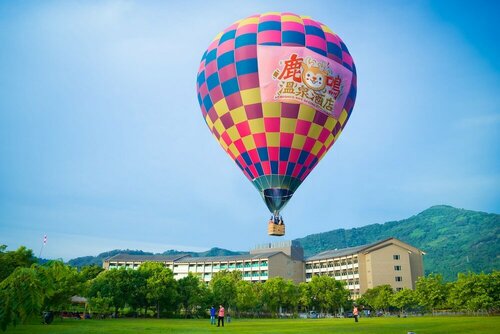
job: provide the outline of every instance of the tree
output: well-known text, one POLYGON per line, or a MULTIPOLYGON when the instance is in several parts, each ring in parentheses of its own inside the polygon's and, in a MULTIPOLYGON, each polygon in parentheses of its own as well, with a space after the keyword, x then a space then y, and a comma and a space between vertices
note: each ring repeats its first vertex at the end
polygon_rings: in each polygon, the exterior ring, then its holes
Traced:
POLYGON ((419 277, 416 283, 416 294, 419 304, 422 306, 432 310, 434 312, 435 309, 444 307, 447 299, 447 288, 443 282, 442 276, 438 274, 431 274, 425 277, 419 277))
POLYGON ((337 310, 349 299, 349 291, 345 287, 345 283, 338 281, 331 277, 322 275, 324 276, 314 276, 309 284, 310 284, 310 295, 312 299, 312 305, 318 307, 322 312, 329 311, 335 312, 337 310))
POLYGON ((300 282, 298 286, 299 294, 298 305, 306 310, 308 310, 312 305, 312 298, 311 287, 308 283, 304 282, 300 282))
POLYGON ((418 305, 416 295, 414 290, 406 288, 403 289, 397 292, 392 296, 391 305, 392 305, 398 308, 402 313, 409 308, 413 308, 417 306, 418 305))
POLYGON ((32 250, 28 249, 23 246, 19 247, 16 251, 6 251, 7 245, 0 245, 0 282, 7 278, 15 269, 19 267, 23 267, 27 268, 36 263, 36 259, 33 254, 32 250))
POLYGON ((97 277, 99 273, 101 273, 105 269, 100 266, 94 265, 88 265, 81 267, 79 270, 80 279, 82 283, 88 281, 97 277))
POLYGON ((299 300, 299 291, 296 285, 290 280, 285 280, 280 277, 273 277, 266 281, 262 286, 262 303, 268 307, 266 308, 274 314, 281 313, 284 307, 287 311, 295 310, 299 300))
POLYGON ((236 306, 239 311, 244 312, 255 311, 260 302, 257 289, 261 284, 253 284, 248 281, 241 280, 237 282, 237 289, 236 306))
POLYGON ((131 284, 129 269, 121 268, 101 272, 94 280, 92 280, 86 296, 90 298, 98 296, 98 291, 102 297, 111 298, 111 304, 114 308, 115 313, 117 313, 119 309, 124 307, 129 302, 133 292, 136 287, 131 284))
POLYGON ((160 314, 163 309, 172 310, 176 308, 176 300, 178 296, 177 289, 177 283, 171 270, 163 267, 161 270, 154 270, 151 276, 147 278, 146 282, 147 288, 147 295, 148 300, 156 305, 157 318, 160 318, 160 314))
POLYGON ((20 323, 24 323, 28 318, 40 312, 44 303, 45 295, 50 295, 51 291, 47 283, 47 278, 43 270, 39 267, 35 265, 30 268, 17 267, 13 273, 0 283, 0 329, 5 330, 9 324, 16 325, 20 323))
POLYGON ((300 296, 300 291, 297 285, 291 280, 287 280, 286 283, 285 289, 286 295, 286 305, 285 305, 289 311, 293 311, 293 313, 297 313, 297 309, 299 304, 300 296))
POLYGON ((149 276, 149 273, 141 270, 127 270, 129 277, 129 284, 132 289, 128 298, 127 303, 132 309, 135 313, 139 309, 144 308, 144 313, 145 315, 148 305, 147 292, 148 294, 147 285, 147 280, 149 276))
POLYGON ((236 299, 237 293, 237 282, 241 280, 241 272, 237 271, 231 271, 223 270, 214 274, 212 279, 209 284, 213 294, 214 302, 217 304, 222 304, 228 309, 234 304, 236 299))
POLYGON ((192 311, 203 302, 205 296, 204 295, 205 291, 204 286, 199 277, 195 276, 190 272, 186 277, 182 278, 177 282, 180 305, 184 308, 185 312, 185 317, 192 314, 192 311))
POLYGON ((51 287, 51 294, 45 296, 43 309, 49 311, 60 311, 66 308, 70 303, 71 297, 80 293, 82 285, 77 270, 74 268, 66 265, 61 261, 51 261, 41 267, 45 270, 45 274, 47 278, 47 285, 51 287))
POLYGON ((391 305, 392 295, 393 297, 394 291, 390 285, 381 285, 367 290, 362 296, 364 301, 375 310, 381 310, 385 312, 391 305))
POLYGON ((112 304, 112 298, 110 297, 102 297, 100 292, 97 292, 97 295, 88 299, 89 308, 92 313, 98 313, 102 315, 107 314, 109 311, 112 304))
POLYGON ((498 271, 497 271, 489 275, 483 273, 479 274, 471 273, 464 274, 460 273, 456 282, 453 283, 450 290, 449 298, 449 302, 452 307, 459 310, 465 310, 475 312, 483 310, 489 312, 498 308, 500 302, 498 297, 500 296, 500 276, 498 271))

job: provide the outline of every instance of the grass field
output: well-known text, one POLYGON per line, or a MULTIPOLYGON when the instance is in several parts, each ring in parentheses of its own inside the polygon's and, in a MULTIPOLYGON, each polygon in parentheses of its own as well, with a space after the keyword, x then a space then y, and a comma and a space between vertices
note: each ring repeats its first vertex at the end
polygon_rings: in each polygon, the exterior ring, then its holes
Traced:
POLYGON ((413 318, 361 318, 359 323, 354 323, 354 319, 295 319, 283 320, 279 319, 251 320, 234 319, 222 329, 210 325, 209 320, 153 319, 117 319, 95 320, 63 320, 57 319, 50 325, 29 324, 8 328, 6 333, 35 334, 39 333, 64 334, 102 333, 119 334, 127 334, 146 333, 150 334, 181 333, 308 333, 318 334, 323 333, 376 333, 384 334, 399 333, 406 334, 411 331, 417 334, 432 333, 440 334, 471 333, 500 333, 500 317, 417 317, 413 318))

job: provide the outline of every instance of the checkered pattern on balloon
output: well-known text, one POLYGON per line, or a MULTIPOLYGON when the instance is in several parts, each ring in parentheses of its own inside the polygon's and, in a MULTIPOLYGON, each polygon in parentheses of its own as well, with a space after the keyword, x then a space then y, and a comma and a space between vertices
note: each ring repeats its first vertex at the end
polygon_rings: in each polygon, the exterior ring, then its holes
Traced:
POLYGON ((351 56, 342 40, 326 26, 308 17, 287 13, 268 13, 252 16, 236 22, 217 35, 202 57, 197 78, 198 99, 206 124, 221 146, 258 190, 273 216, 270 221, 275 224, 283 223, 280 212, 301 184, 339 137, 351 114, 356 96, 356 70, 351 56))

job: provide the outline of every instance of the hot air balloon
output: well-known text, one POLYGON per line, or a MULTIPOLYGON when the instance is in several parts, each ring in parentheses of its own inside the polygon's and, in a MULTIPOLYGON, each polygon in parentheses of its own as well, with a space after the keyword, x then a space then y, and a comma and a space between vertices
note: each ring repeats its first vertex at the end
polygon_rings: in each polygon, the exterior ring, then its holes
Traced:
POLYGON ((342 40, 326 26, 308 17, 289 13, 267 13, 260 15, 254 15, 236 22, 217 35, 203 55, 197 77, 197 94, 203 117, 210 130, 222 147, 257 189, 272 215, 268 225, 268 234, 273 235, 284 235, 285 231, 283 220, 280 213, 298 188, 338 138, 349 118, 354 105, 356 94, 356 72, 353 60, 342 40))

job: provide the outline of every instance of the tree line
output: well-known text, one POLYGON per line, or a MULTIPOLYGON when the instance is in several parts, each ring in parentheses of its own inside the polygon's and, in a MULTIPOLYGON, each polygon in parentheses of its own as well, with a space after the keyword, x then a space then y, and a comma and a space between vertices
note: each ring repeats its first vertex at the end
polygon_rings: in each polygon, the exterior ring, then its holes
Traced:
POLYGON ((370 308, 381 312, 394 311, 404 312, 411 311, 425 313, 440 310, 447 310, 471 313, 484 312, 495 314, 500 312, 500 271, 494 271, 490 274, 480 273, 459 273, 455 282, 444 282, 441 274, 430 274, 417 280, 415 290, 405 289, 395 292, 390 285, 383 285, 367 290, 357 302, 370 308))
POLYGON ((221 271, 215 274, 207 286, 198 276, 190 274, 178 280, 174 279, 173 272, 160 263, 146 262, 136 270, 122 268, 104 271, 100 266, 86 266, 79 269, 65 264, 61 261, 50 261, 42 265, 38 263, 31 250, 21 247, 15 251, 6 251, 6 246, 0 246, 0 329, 5 330, 10 323, 14 325, 40 315, 42 311, 62 312, 69 309, 72 295, 87 297, 89 312, 96 316, 107 316, 204 317, 211 306, 224 305, 233 315, 246 317, 287 315, 296 317, 299 312, 314 310, 321 313, 338 314, 344 310, 350 310, 354 301, 363 308, 381 312, 396 311, 415 311, 424 312, 442 309, 495 312, 500 311, 500 272, 496 271, 490 274, 461 273, 455 282, 445 283, 440 275, 431 275, 419 278, 415 290, 405 289, 396 292, 388 285, 376 287, 367 291, 356 301, 351 300, 345 283, 328 276, 314 276, 309 283, 297 283, 278 277, 271 278, 263 283, 253 283, 243 280, 240 271, 221 271))

